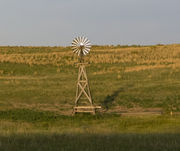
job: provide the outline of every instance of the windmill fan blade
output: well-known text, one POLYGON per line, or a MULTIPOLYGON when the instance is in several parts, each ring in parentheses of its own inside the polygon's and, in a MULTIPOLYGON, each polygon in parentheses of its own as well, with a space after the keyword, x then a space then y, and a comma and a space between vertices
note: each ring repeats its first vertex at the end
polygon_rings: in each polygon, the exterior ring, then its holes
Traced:
POLYGON ((78 49, 76 50, 80 50, 76 47, 71 48, 74 50, 78 49))
POLYGON ((88 40, 89 39, 85 38, 84 42, 85 44, 88 40))
POLYGON ((73 45, 75 45, 76 47, 77 43, 78 42, 73 41, 72 44, 73 45))
POLYGON ((87 44, 91 42, 88 40, 84 43, 87 44))
POLYGON ((79 45, 80 41, 80 37, 77 37, 78 43, 79 45))
POLYGON ((81 50, 78 51, 78 56, 80 56, 81 50))
POLYGON ((80 42, 83 43, 83 37, 80 37, 80 42))
POLYGON ((84 37, 84 39, 83 43, 85 43, 88 39, 84 37))
POLYGON ((89 52, 85 49, 84 50, 84 51, 87 55, 89 52))
POLYGON ((91 47, 91 45, 89 44, 85 44, 86 47, 91 47))
POLYGON ((90 49, 88 48, 84 49, 89 53, 90 49))
POLYGON ((74 48, 73 51, 74 52, 79 51, 79 49, 78 48, 74 48))
POLYGON ((83 51, 83 55, 86 55, 86 53, 87 52, 83 51))
POLYGON ((85 37, 82 37, 82 43, 84 43, 85 37))
POLYGON ((72 41, 77 44, 78 43, 78 39, 76 38, 72 41))
POLYGON ((85 38, 84 36, 83 43, 85 44, 87 40, 86 36, 85 38))
POLYGON ((73 44, 71 47, 73 48, 71 49, 76 48, 77 48, 77 45, 73 44))

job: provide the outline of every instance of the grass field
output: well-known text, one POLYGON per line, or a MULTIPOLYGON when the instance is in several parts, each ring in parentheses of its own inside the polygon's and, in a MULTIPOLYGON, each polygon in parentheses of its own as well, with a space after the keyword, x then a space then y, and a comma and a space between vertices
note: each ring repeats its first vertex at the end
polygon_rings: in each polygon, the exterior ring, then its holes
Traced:
POLYGON ((113 150, 144 151, 157 151, 161 150, 174 151, 179 151, 180 147, 180 116, 158 116, 122 117, 118 115, 106 114, 93 116, 89 115, 66 116, 55 114, 51 112, 37 112, 30 110, 12 110, 10 111, 1 111, 0 134, 0 150, 5 151, 29 151, 33 150, 44 151, 55 151, 61 150, 70 151, 74 150, 96 151, 102 150, 109 151, 113 150))
POLYGON ((87 67, 88 76, 93 100, 97 105, 101 105, 103 108, 99 114, 95 116, 87 115, 78 115, 74 117, 71 116, 72 110, 74 103, 77 75, 78 68, 75 66, 79 59, 74 55, 69 47, 0 47, 0 150, 5 151, 18 150, 22 151, 35 150, 43 151, 50 150, 112 150, 130 150, 134 151, 149 150, 158 150, 180 151, 180 116, 176 113, 180 113, 180 45, 175 45, 137 46, 92 46, 91 54, 85 57, 86 62, 91 63, 87 67), (156 111, 162 111, 163 115, 135 116, 121 116, 120 112, 133 112, 156 111), (173 116, 168 115, 172 110, 173 116))

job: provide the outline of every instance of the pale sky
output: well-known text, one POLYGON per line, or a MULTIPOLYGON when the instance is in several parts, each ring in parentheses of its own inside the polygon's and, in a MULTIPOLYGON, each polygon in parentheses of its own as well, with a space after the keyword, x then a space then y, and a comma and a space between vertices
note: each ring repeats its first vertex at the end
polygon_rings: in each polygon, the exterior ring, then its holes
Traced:
POLYGON ((157 44, 161 43, 163 44, 180 43, 180 0, 0 0, 0 45, 4 45, 49 46, 69 46, 74 37, 83 35, 89 38, 92 44, 104 45, 111 44, 118 45, 116 44, 126 45, 139 44, 144 45, 157 44))

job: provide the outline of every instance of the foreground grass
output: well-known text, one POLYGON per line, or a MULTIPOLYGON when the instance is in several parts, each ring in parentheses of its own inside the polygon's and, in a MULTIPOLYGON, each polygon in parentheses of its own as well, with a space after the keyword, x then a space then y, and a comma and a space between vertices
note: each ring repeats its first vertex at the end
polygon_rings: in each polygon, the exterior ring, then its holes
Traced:
POLYGON ((176 151, 180 151, 180 134, 121 134, 117 135, 117 134, 112 135, 86 134, 78 134, 70 135, 60 134, 62 135, 55 134, 51 135, 47 134, 42 134, 38 135, 34 134, 25 134, 27 135, 22 135, 0 136, 0 143, 1 141, 0 150, 3 151, 30 151, 34 150, 39 151, 121 151, 176 151))
POLYGON ((107 114, 99 115, 98 113, 96 116, 79 114, 75 116, 66 116, 51 112, 42 112, 31 110, 20 109, 16 110, 0 111, 0 151, 29 151, 33 150, 42 151, 54 151, 58 150, 73 151, 111 151, 120 151, 118 150, 127 151, 159 151, 163 150, 170 151, 179 151, 180 147, 180 116, 170 116, 166 115, 160 116, 136 116, 124 117, 119 115, 107 114))
POLYGON ((18 110, 0 111, 0 130, 1 134, 22 133, 46 132, 53 133, 165 133, 163 132, 170 133, 180 133, 180 115, 172 116, 163 115, 161 116, 134 116, 124 117, 120 115, 106 114, 98 115, 94 116, 90 115, 86 115, 66 116, 51 112, 47 112, 28 110, 22 109, 24 110, 18 110))

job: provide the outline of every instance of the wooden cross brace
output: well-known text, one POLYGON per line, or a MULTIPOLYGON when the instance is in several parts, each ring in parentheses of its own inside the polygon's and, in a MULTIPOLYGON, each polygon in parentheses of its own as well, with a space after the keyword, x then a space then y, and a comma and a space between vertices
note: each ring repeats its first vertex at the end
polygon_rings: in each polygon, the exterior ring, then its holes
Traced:
POLYGON ((75 106, 79 105, 78 104, 78 102, 83 94, 84 94, 84 95, 92 106, 93 103, 92 102, 91 93, 90 95, 90 90, 88 82, 87 73, 86 75, 85 65, 81 63, 79 66, 78 80, 77 84, 76 97, 75 102, 75 106))

